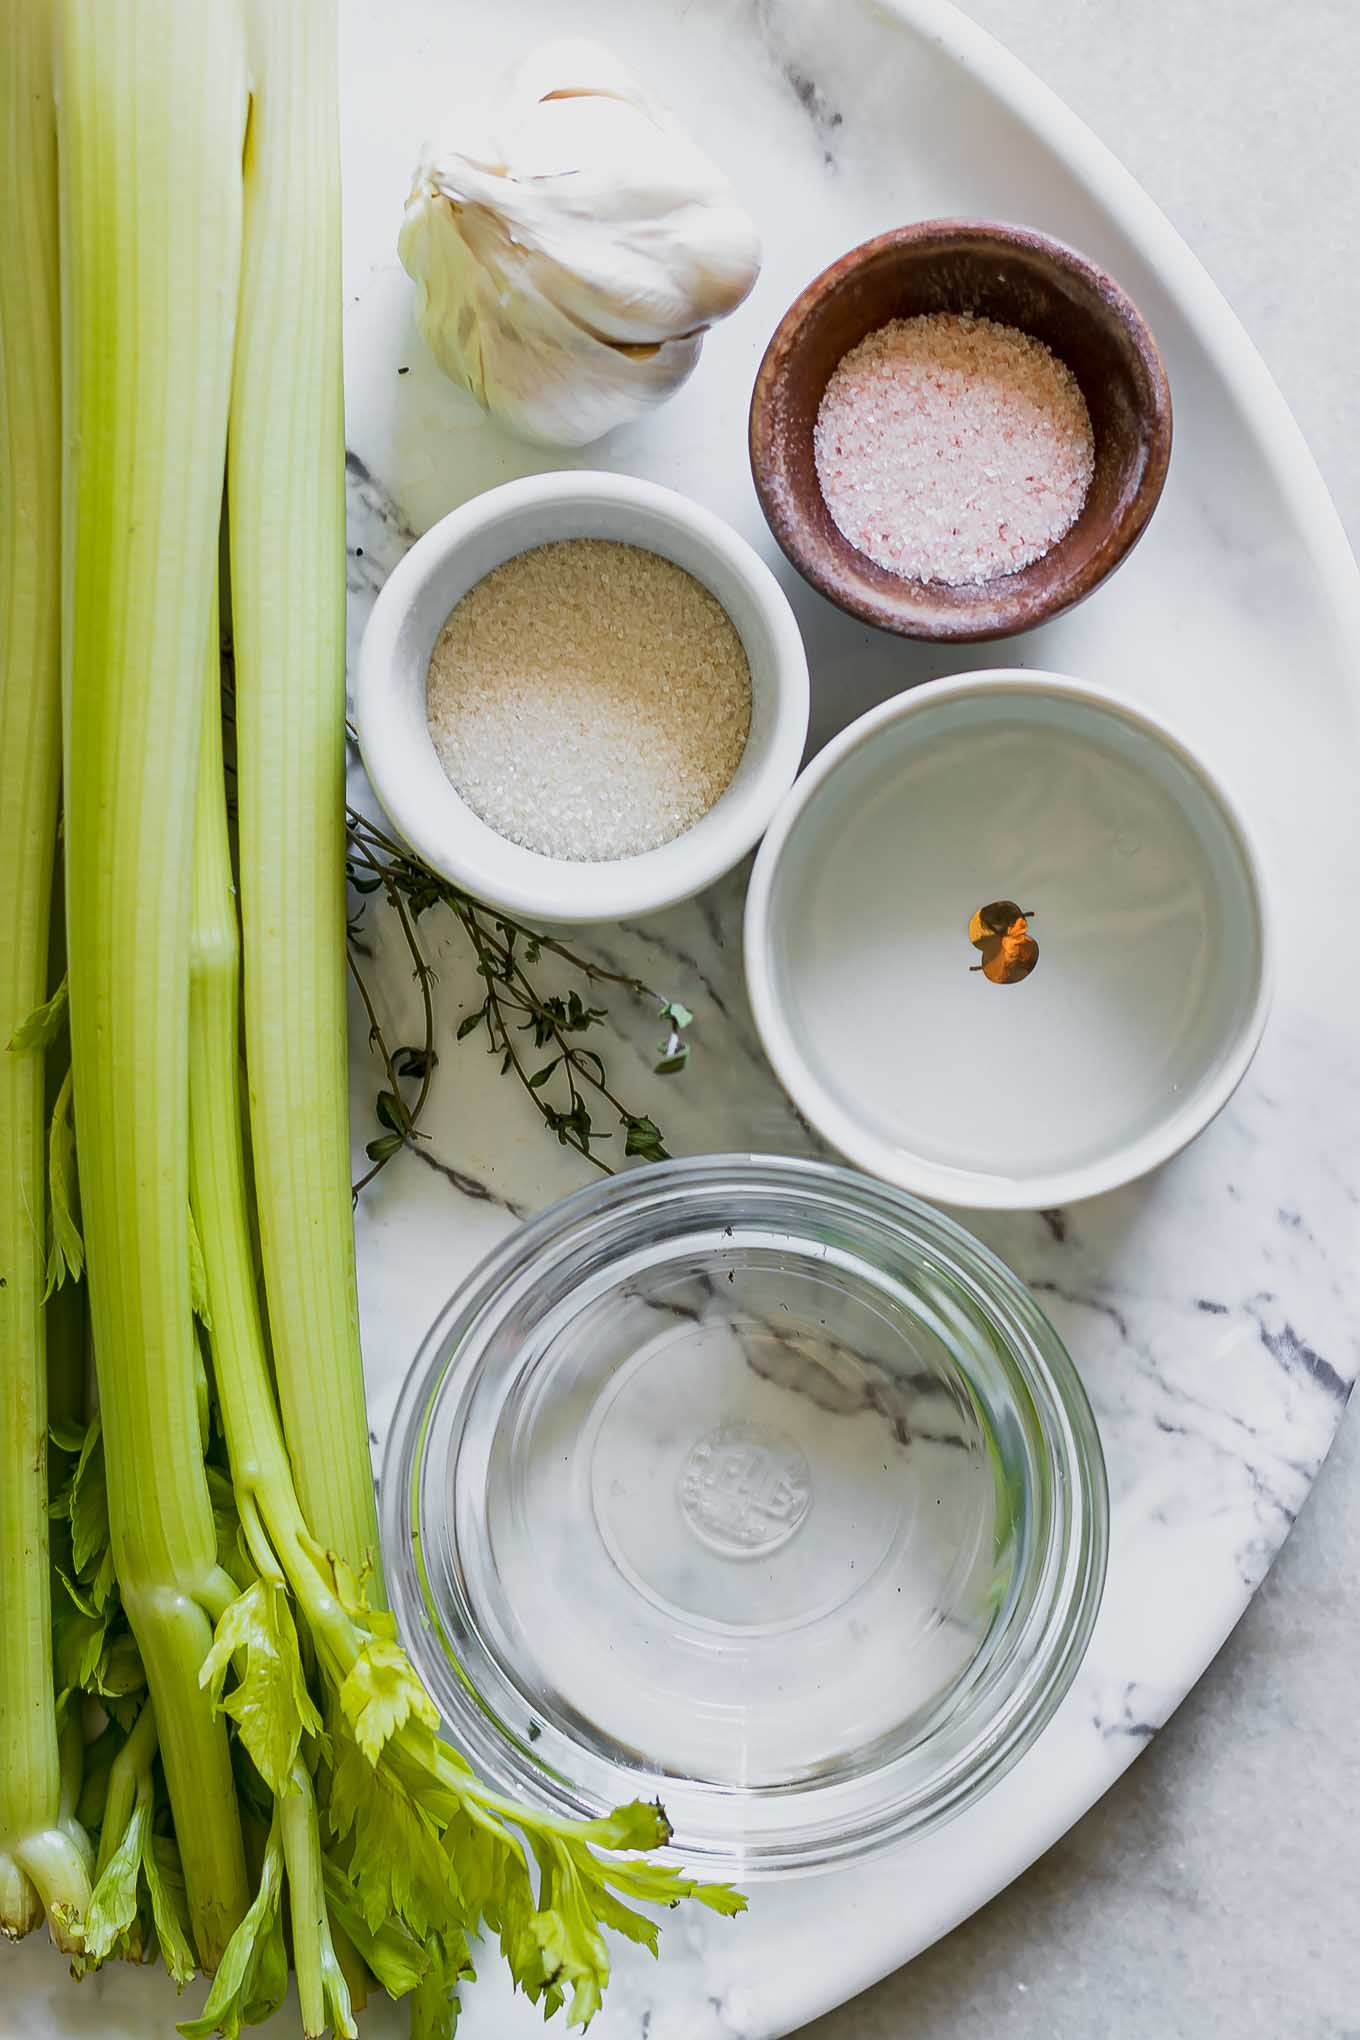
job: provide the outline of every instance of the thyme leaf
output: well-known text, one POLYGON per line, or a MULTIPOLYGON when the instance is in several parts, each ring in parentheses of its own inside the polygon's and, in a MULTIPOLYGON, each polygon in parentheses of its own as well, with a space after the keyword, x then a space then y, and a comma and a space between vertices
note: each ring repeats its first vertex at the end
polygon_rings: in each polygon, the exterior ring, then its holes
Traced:
POLYGON ((375 1094, 374 1111, 380 1131, 365 1146, 370 1166, 354 1186, 355 1199, 397 1154, 427 1138, 420 1126, 438 1059, 435 1044, 434 977, 418 927, 424 915, 442 907, 451 916, 469 944, 484 992, 479 1005, 462 1017, 454 1033, 458 1044, 480 1034, 503 1075, 513 1076, 552 1136, 606 1174, 614 1171, 597 1147, 612 1135, 595 1124, 603 1107, 624 1132, 624 1160, 661 1161, 670 1156, 656 1120, 633 1110, 614 1092, 603 1056, 581 1038, 606 1026, 610 1012, 590 995, 613 987, 652 1007, 666 1030, 656 1048, 655 1075, 677 1074, 689 1063, 690 1043, 683 1037, 694 1016, 687 1007, 629 974, 612 970, 559 939, 488 907, 432 871, 382 828, 352 806, 347 808, 347 874, 354 900, 349 926, 349 968, 369 1023, 369 1042, 381 1066, 383 1081, 375 1094), (395 915, 421 995, 422 1039, 394 1047, 387 1040, 365 973, 364 924, 368 903, 381 898, 395 915), (545 961, 561 966, 581 981, 564 993, 544 990, 536 972, 545 961))

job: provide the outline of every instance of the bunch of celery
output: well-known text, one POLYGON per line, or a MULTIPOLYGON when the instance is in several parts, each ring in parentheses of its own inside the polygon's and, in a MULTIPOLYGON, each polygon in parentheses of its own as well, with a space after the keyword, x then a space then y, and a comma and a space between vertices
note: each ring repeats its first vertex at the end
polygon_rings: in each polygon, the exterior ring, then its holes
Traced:
POLYGON ((234 2034, 278 2008, 292 1963, 306 2034, 350 2034, 370 1981, 411 1999, 416 2033, 450 2033, 476 1936, 490 1930, 529 1996, 586 2023, 608 1979, 604 1928, 655 1947, 656 1922, 635 1906, 692 1896, 725 1913, 742 1901, 635 1854, 669 1839, 660 1807, 633 1804, 596 1823, 543 1818, 485 1788, 448 1745, 383 1608, 357 1330, 344 1052, 343 478, 335 0, 7 0, 0 50, 0 925, 18 932, 0 959, 0 1483, 0 1924, 17 1935, 45 1918, 80 1970, 114 1956, 162 1960, 181 1985, 201 1966, 215 1980, 187 2035, 234 2034), (235 659, 235 867, 225 786, 218 649, 219 543, 224 520, 235 659), (98 1404, 85 1395, 86 1293, 98 1404), (61 788, 64 888, 52 899, 61 788))

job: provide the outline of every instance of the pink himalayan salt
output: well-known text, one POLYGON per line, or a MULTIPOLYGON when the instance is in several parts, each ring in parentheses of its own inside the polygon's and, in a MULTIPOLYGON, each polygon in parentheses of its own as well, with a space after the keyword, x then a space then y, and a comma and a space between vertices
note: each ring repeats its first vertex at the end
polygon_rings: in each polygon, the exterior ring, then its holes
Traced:
POLYGON ((894 575, 952 586, 974 585, 1019 570, 1047 552, 1076 522, 1089 488, 1095 459, 1088 409, 1071 369, 1033 336, 986 318, 943 313, 892 321, 868 335, 842 359, 827 384, 815 428, 814 449, 820 487, 835 524, 851 544, 894 575))

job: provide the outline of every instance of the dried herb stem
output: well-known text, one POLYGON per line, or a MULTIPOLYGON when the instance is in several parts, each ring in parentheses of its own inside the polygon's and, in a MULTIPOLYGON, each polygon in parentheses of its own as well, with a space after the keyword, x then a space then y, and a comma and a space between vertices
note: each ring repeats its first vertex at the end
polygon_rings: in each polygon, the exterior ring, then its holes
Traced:
POLYGON ((613 986, 654 1007, 668 1029, 658 1048, 657 1074, 674 1074, 685 1067, 689 1050, 682 1033, 692 1019, 687 1009, 631 975, 607 967, 562 941, 499 913, 437 875, 367 816, 348 808, 348 875, 360 902, 350 922, 349 965, 368 1019, 370 1043, 380 1057, 386 1081, 375 1103, 381 1131, 365 1148, 371 1166, 353 1187, 356 1197, 398 1152, 425 1137, 418 1126, 429 1097, 435 1062, 434 972, 420 943, 417 923, 436 905, 449 910, 471 946, 483 991, 482 1004, 464 1017, 455 1034, 460 1042, 481 1030, 504 1075, 513 1075, 553 1135, 606 1174, 613 1170, 594 1145, 609 1136, 595 1130, 589 1105, 596 1100, 608 1106, 625 1131, 625 1157, 664 1160, 668 1152, 654 1119, 632 1111, 611 1086, 602 1056, 576 1038, 608 1021, 607 1009, 588 1005, 574 989, 565 996, 542 991, 530 973, 546 956, 576 975, 587 988, 613 986), (381 894, 397 918, 421 994, 423 1040, 412 1046, 390 1047, 365 978, 358 939, 366 897, 381 894), (533 1068, 520 1043, 526 1034, 548 1059, 533 1068), (407 1100, 402 1081, 416 1083, 415 1096, 407 1100))

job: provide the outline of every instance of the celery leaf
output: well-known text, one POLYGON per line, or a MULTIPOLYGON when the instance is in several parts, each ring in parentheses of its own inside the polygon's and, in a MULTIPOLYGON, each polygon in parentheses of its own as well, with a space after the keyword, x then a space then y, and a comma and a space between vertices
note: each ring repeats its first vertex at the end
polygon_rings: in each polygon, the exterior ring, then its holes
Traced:
POLYGON ((281 1584, 260 1578, 229 1604, 217 1623, 212 1645, 200 1669, 199 1684, 210 1689, 214 1704, 236 1721, 242 1740, 259 1773, 275 1794, 284 1791, 304 1734, 317 1736, 322 1730, 321 1717, 306 1686, 293 1619, 281 1584), (238 1652, 241 1656, 236 1685, 222 1698, 227 1669, 238 1652))
POLYGON ((210 1336, 213 1328, 208 1299, 206 1268, 202 1244, 191 1206, 187 1212, 189 1272, 192 1310, 210 1336))
POLYGON ((560 1991, 554 1998, 544 1965, 543 1950, 536 1931, 536 1903, 525 1857, 506 1835, 504 1845, 493 1845, 488 1860, 494 1882, 483 1904, 483 1917, 497 1931, 501 1952, 516 1983, 534 2003, 548 1994, 544 2007, 546 2018, 560 2002, 560 1991))
POLYGON ((671 1840, 672 1830, 661 1802, 635 1800, 617 1807, 608 1816, 581 1823, 577 1831, 581 1839, 613 1851, 642 1851, 665 1846, 671 1840))
MULTIPOLYGON (((136 1961, 151 1959, 157 1945, 171 1977, 181 1989, 196 1974, 196 1958, 190 1937, 188 1906, 178 1851, 171 1839, 154 1835, 152 1828, 154 1801, 149 1772, 139 1780, 136 1797, 126 1828, 96 1884, 87 1913, 82 1965, 95 1966, 115 1953, 136 1961)), ((107 1770, 102 1782, 101 1802, 107 1798, 107 1770)))
POLYGON ((76 1216, 78 1200, 71 1074, 68 1068, 53 1108, 48 1136, 48 1178, 50 1227, 45 1296, 50 1296, 67 1280, 79 1280, 84 1264, 83 1241, 76 1216))
POLYGON ((554 1836, 531 1829, 529 1838, 540 1867, 539 1907, 531 1924, 541 1952, 546 1982, 545 2005, 560 2003, 567 1986, 571 1992, 568 2026, 586 2026, 601 2008, 610 1970, 608 1953, 591 1901, 591 1896, 569 1846, 554 1836))
POLYGON ((611 1893, 603 1883, 593 1883, 591 1891, 591 1905, 600 1924, 645 1948, 655 1957, 659 1954, 659 1926, 657 1921, 625 1905, 611 1893))
POLYGON ((695 1881, 678 1868, 649 1861, 622 1862, 606 1860, 595 1865, 599 1882, 642 1903, 672 1906, 684 1900, 692 1901, 723 1917, 733 1917, 745 1911, 748 1905, 745 1895, 729 1884, 708 1884, 695 1881))
POLYGON ((133 1926, 138 1908, 139 1883, 145 1839, 150 1827, 151 1808, 149 1796, 140 1792, 125 1832, 96 1883, 86 1915, 84 1954, 86 1959, 97 1964, 119 1947, 133 1926))
POLYGON ((180 1989, 196 1974, 196 1959, 190 1939, 187 1900, 178 1851, 170 1840, 148 1834, 143 1847, 142 1864, 150 1899, 154 1928, 166 1969, 180 1989))
POLYGON ((376 1625, 365 1594, 361 1577, 337 1552, 325 1550, 318 1544, 311 1544, 311 1554, 319 1570, 347 1614, 363 1629, 372 1630, 376 1625))
POLYGON ((437 1946, 432 1946, 430 1967, 417 1986, 411 2005, 410 2022, 410 2040, 453 2040, 457 2030, 460 2008, 457 1987, 461 1977, 471 1972, 455 1963, 447 1966, 439 1960, 437 1946))
POLYGON ((106 1711, 117 1718, 116 1701, 142 1692, 146 1684, 145 1672, 136 1641, 127 1627, 120 1607, 118 1611, 121 1625, 115 1632, 112 1624, 98 1663, 93 1688, 105 1701, 106 1711))
POLYGON ((114 1757, 125 1739, 115 1724, 107 1722, 97 1737, 85 1747, 80 1793, 75 1811, 77 1821, 92 1836, 103 1823, 110 1771, 114 1757))
POLYGON ((114 1585, 105 1458, 100 1415, 96 1410, 85 1433, 72 1482, 70 1498, 72 1557, 76 1575, 89 1592, 98 1610, 104 1608, 114 1585))
POLYGON ((46 1048, 57 1038, 66 1019, 68 1003, 68 980, 64 975, 51 997, 28 1014, 9 1039, 8 1049, 13 1052, 27 1052, 46 1048))
POLYGON ((369 1763, 376 1763, 383 1746, 411 1717, 431 1729, 438 1726, 438 1712, 400 1645, 375 1639, 365 1644, 341 1686, 340 1704, 369 1763))
POLYGON ((49 1423, 49 1437, 53 1445, 67 1454, 78 1455, 83 1444, 87 1427, 81 1420, 54 1416, 49 1423))
POLYGON ((88 1592, 79 1582, 72 1579, 58 1561, 53 1560, 52 1568, 75 1609, 92 1622, 99 1621, 101 1611, 88 1592))
POLYGON ((237 2040, 244 2025, 260 2022, 278 2008, 287 1990, 287 1961, 280 1907, 283 1878, 283 1860, 277 1818, 269 1833, 256 1897, 227 1944, 201 2016, 179 2023, 178 2030, 185 2040, 210 2040, 219 2033, 227 2040, 237 2040))
POLYGON ((242 1586, 249 1583, 250 1574, 240 1577, 240 1555, 239 1518, 235 1496, 230 1477, 210 1462, 205 1469, 213 1516, 217 1563, 242 1586))
POLYGON ((53 1605, 53 1644, 58 1700, 63 1700, 73 1691, 92 1691, 98 1688, 99 1671, 106 1643, 108 1625, 106 1617, 89 1613, 85 1605, 57 1597, 53 1605))
POLYGON ((431 1968, 432 1955, 395 1915, 371 1929, 350 1879, 331 1858, 323 1858, 323 1881, 327 1905, 334 1920, 343 1929, 374 1976, 391 1997, 399 1998, 416 1988, 431 1968))
POLYGON ((337 1838, 354 1837, 348 1873, 361 1914, 372 1932, 393 1914, 406 1924, 421 1943, 460 1906, 455 1870, 426 1814, 384 1764, 375 1768, 349 1737, 337 1728, 333 1736, 333 1768, 327 1812, 330 1826, 337 1838))

